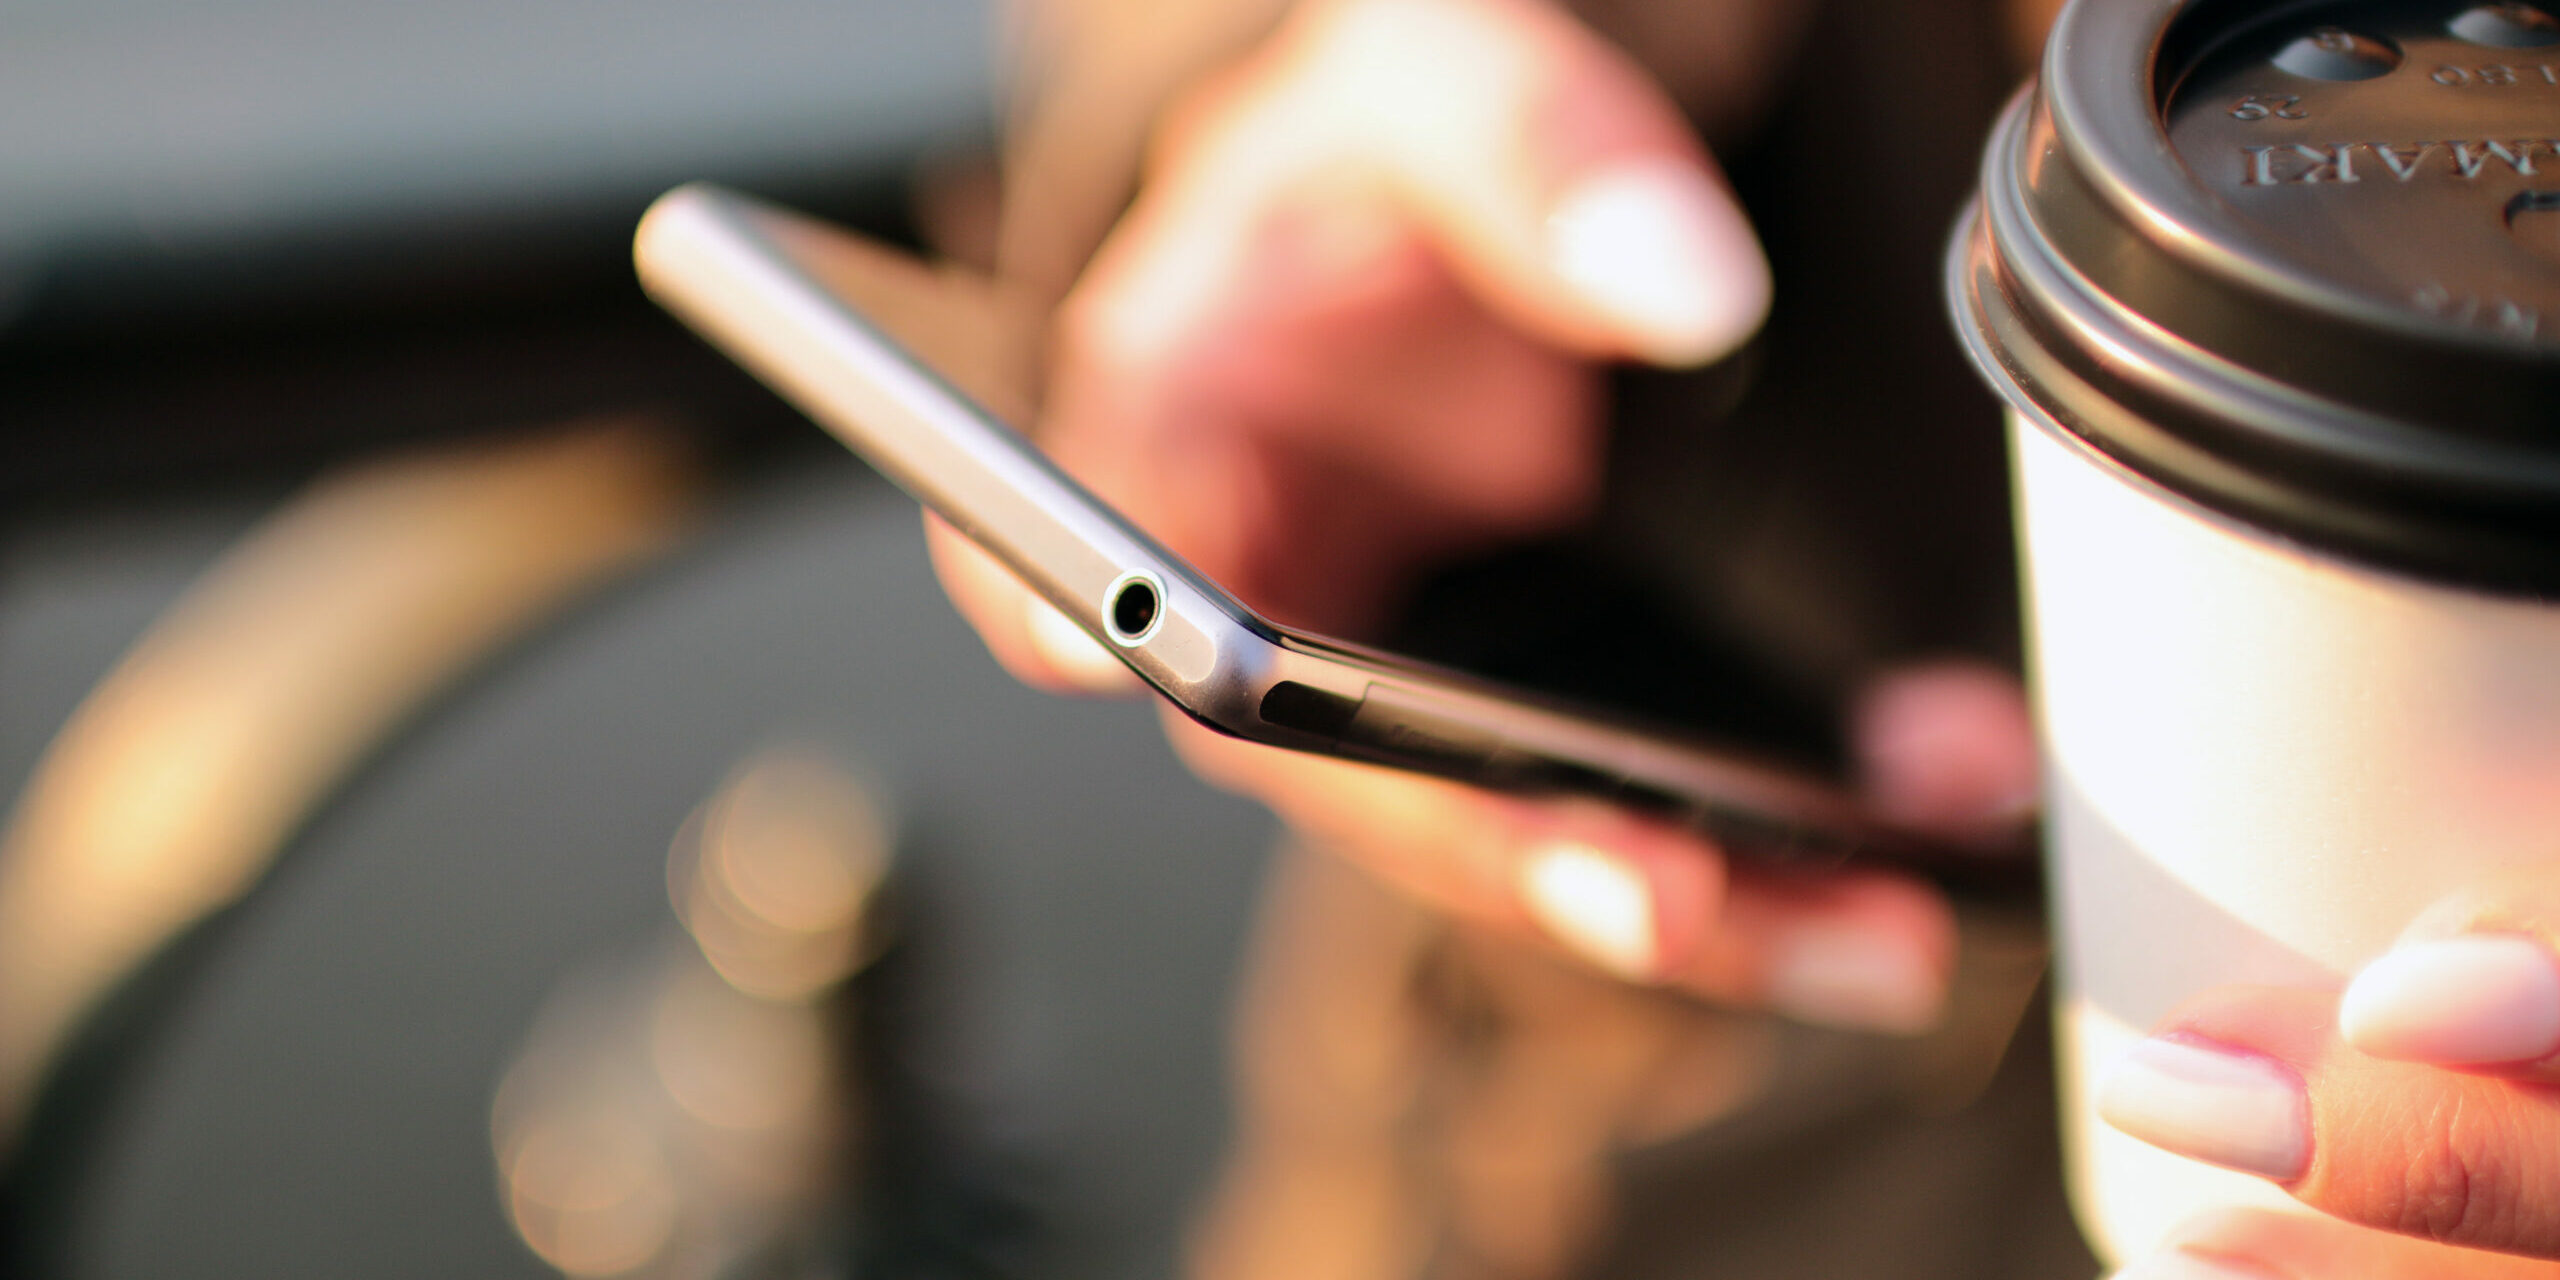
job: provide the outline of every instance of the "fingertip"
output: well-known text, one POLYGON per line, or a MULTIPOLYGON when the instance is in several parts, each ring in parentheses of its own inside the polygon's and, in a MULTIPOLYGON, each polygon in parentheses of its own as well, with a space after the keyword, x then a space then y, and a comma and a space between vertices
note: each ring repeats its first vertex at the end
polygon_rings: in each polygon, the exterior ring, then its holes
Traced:
POLYGON ((2303 1176, 2313 1155, 2312 1108, 2302 1073, 2289 1063, 2248 1048, 2189 1035, 2157 1035, 2137 1043, 2105 1073, 2096 1091, 2095 1110, 2117 1131, 2178 1155, 2285 1183, 2303 1176))
POLYGON ((2149 1255, 2120 1272, 2113 1280, 2305 1280, 2352 1276, 2359 1280, 2441 1280, 2457 1276, 2470 1280, 2548 1280, 2550 1263, 2540 1258, 2487 1252, 2389 1232, 2306 1209, 2224 1207, 2201 1212, 2172 1227, 2149 1255))
POLYGON ((1703 364, 1738 348, 1761 325, 1772 294, 1768 263, 1747 218, 1703 151, 1680 109, 1641 65, 1562 7, 1532 2, 1407 0, 1331 8, 1350 20, 1307 27, 1329 55, 1308 60, 1301 83, 1331 108, 1302 114, 1339 123, 1347 155, 1364 156, 1428 225, 1458 274, 1511 322, 1587 356, 1630 356, 1675 366, 1703 364))
POLYGON ((926 518, 928 553, 954 607, 979 635, 992 657, 1016 679, 1043 692, 1066 694, 1120 694, 1140 687, 1130 671, 1091 637, 1033 593, 975 543, 927 511, 926 518))
POLYGON ((2289 1280, 2284 1274, 2253 1262, 2225 1255, 2207 1253, 2180 1247, 2167 1249, 2136 1261, 2114 1275, 2110 1280, 2289 1280))
POLYGON ((2546 947, 2527 935, 2487 934, 2405 943, 2361 970, 2349 984, 2338 1006, 2340 1038, 2364 1053, 2386 1059, 2444 1065, 2528 1064, 2560 1053, 2560 966, 2546 947))
POLYGON ((1784 933, 1770 954, 1766 995, 1771 1008, 1806 1024, 1897 1035, 1918 1035, 1936 1026, 1947 996, 1945 977, 1905 941, 1850 928, 1814 926, 1784 933))
POLYGON ((1651 155, 1607 164, 1570 182, 1551 206, 1544 226, 1547 265, 1564 284, 1643 358, 1669 367, 1705 364, 1741 346, 1764 321, 1772 295, 1770 271, 1758 240, 1733 196, 1692 158, 1651 155))
POLYGON ((1944 1011, 1954 966, 1955 924, 1943 899, 1918 884, 1893 876, 1858 874, 1799 881, 1757 877, 1737 881, 1715 946, 1702 955, 1701 978, 1712 985, 1742 985, 1745 995, 1794 1020, 1811 1025, 1891 1035, 1915 1035, 1935 1028, 1944 1011))
POLYGON ((1633 981, 1656 982, 1678 971, 1705 935, 1724 889, 1721 859, 1694 841, 1625 822, 1603 822, 1601 831, 1542 832, 1529 836, 1514 858, 1514 883, 1523 912, 1547 937, 1603 969, 1633 981))
POLYGON ((1863 693, 1855 710, 1852 736, 1867 797, 1880 817, 1911 828, 1975 836, 2010 831, 2032 814, 2038 803, 2039 768, 2033 723, 2019 682, 2011 675, 1980 664, 1953 661, 1903 669, 1880 678, 1863 693))
POLYGON ((1145 686, 1132 670, 1103 643, 1044 600, 1025 591, 1021 599, 1024 635, 1029 649, 1034 652, 1053 678, 1078 691, 1097 694, 1137 693, 1145 686))
POLYGON ((1656 893, 1639 865, 1578 840, 1556 839, 1532 846, 1517 863, 1517 889, 1527 914, 1549 938, 1602 969, 1632 980, 1649 981, 1659 972, 1661 952, 1656 893))
POLYGON ((2356 1231, 2342 1223, 2321 1223, 2305 1213, 2227 1206, 2202 1210, 2176 1223, 2152 1246, 2152 1252, 2132 1262, 2108 1280, 2292 1280, 2296 1273, 2279 1260, 2306 1262, 2322 1256, 2303 1247, 2321 1241, 2303 1239, 2300 1228, 2307 1225, 2331 1231, 2356 1231))

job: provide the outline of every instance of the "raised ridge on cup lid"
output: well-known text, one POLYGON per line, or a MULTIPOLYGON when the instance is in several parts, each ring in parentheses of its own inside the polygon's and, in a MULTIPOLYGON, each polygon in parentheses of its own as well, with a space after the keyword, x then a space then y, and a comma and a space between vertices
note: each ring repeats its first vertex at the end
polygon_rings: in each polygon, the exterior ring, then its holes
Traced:
POLYGON ((2204 506, 2320 548, 2437 578, 2506 590, 2560 590, 2560 12, 2534 4, 2444 0, 2327 0, 2270 6, 2241 0, 2074 0, 2057 22, 2041 76, 2001 119, 1984 164, 1981 195, 1951 250, 1949 282, 1960 327, 1982 371, 2011 399, 2107 456, 2204 506))

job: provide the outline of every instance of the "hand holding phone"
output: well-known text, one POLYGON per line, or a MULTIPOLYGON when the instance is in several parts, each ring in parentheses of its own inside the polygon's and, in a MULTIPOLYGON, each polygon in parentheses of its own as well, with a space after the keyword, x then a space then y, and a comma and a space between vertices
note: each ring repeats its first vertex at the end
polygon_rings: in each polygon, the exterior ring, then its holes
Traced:
MULTIPOLYGON (((1694 827, 1741 856, 1811 868, 1864 856, 1932 869, 1948 879, 2015 880, 2015 862, 1941 845, 1872 820, 1846 790, 1656 729, 1639 727, 1363 647, 1278 626, 1261 617, 1113 511, 884 331, 940 353, 947 367, 996 374, 986 348, 950 323, 966 309, 932 315, 914 281, 929 269, 845 232, 717 188, 691 186, 665 196, 644 220, 635 253, 650 293, 782 392, 998 560, 1192 719, 1222 734, 1267 745, 1376 763, 1514 793, 1586 795, 1694 827), (870 314, 895 302, 900 315, 870 314)), ((973 378, 994 392, 1001 375, 973 378)))
MULTIPOLYGON (((1170 103, 1143 184, 1047 323, 1039 428, 1056 456, 1249 598, 1318 628, 1369 635, 1406 574, 1452 547, 1403 539, 1419 515, 1447 532, 1448 498, 1505 517, 1483 534, 1527 537, 1574 513, 1519 500, 1556 494, 1556 478, 1599 475, 1598 378, 1609 360, 1706 360, 1753 328, 1768 277, 1749 227, 1675 107, 1626 57, 1553 5, 1433 3, 1304 6, 1211 88, 1170 103), (1669 198, 1669 256, 1630 242, 1625 221, 1586 215, 1669 198), (1550 128, 1560 102, 1596 132, 1550 128), (1422 41, 1382 17, 1435 23, 1422 41), (1413 47, 1481 52, 1416 62, 1413 47), (1594 254, 1552 255, 1557 231, 1594 254), (1382 563, 1398 577, 1341 586, 1382 563), (1217 464, 1278 458, 1285 470, 1217 464)), ((1954 919, 1943 897, 1905 875, 1854 868, 1801 876, 1725 855, 1709 838, 1602 801, 1534 802, 1410 772, 1231 739, 1167 711, 1170 736, 1203 776, 1266 801, 1323 846, 1474 928, 1559 944, 1615 971, 1724 1002, 1831 1024, 1910 1030, 1933 1019, 1953 965, 1954 919)), ((1908 699, 1863 696, 1856 716, 1862 774, 1887 757, 1933 763, 1870 774, 1887 809, 1931 829, 1966 830, 2028 784, 2033 756, 2018 734, 1966 786, 1908 785, 1962 757, 1931 745, 1956 718, 1878 716, 1869 708, 1908 699), (1865 746, 1885 740, 1906 748, 1869 758, 1865 746)), ((1030 600, 1008 574, 935 522, 937 560, 955 600, 1017 673, 1030 600)), ((2013 683, 1976 671, 1982 724, 2022 721, 2013 683)), ((1884 674, 1895 689, 1960 691, 1969 681, 1934 671, 1884 674)), ((1008 203, 1027 235, 1055 211, 1040 193, 1016 189, 1008 203)))

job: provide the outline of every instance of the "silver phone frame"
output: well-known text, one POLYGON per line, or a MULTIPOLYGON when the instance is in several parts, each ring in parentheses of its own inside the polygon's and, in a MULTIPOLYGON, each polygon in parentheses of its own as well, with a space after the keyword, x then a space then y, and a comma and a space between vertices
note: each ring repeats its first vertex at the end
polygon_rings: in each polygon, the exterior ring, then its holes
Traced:
MULTIPOLYGON (((1715 748, 1624 725, 1472 677, 1271 623, 1200 574, 1062 471, 1024 437, 943 379, 821 280, 813 265, 831 251, 882 252, 850 232, 714 185, 689 184, 659 198, 635 235, 635 262, 647 293, 831 432, 880 471, 981 546, 1189 716, 1222 733, 1276 746, 1384 764, 1514 791, 1595 794, 1689 823, 1731 849, 1802 865, 1866 854, 1918 865, 1948 862, 1946 847, 1872 821, 1845 789, 1715 748), (1149 574, 1160 590, 1156 624, 1140 637, 1115 638, 1108 616, 1116 584, 1149 574), (1287 695, 1323 714, 1268 718, 1274 692, 1292 685, 1315 696, 1287 695)), ((1957 850, 1955 863, 1980 863, 1978 851, 1957 850)))

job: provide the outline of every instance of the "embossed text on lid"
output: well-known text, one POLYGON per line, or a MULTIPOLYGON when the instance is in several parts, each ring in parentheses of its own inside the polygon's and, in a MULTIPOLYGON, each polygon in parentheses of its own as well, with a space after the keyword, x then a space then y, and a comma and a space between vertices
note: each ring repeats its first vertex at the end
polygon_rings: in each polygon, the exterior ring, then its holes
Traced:
POLYGON ((1986 156, 1980 206, 1950 255, 1950 295, 1977 366, 2016 405, 2113 459, 2202 504, 2327 550, 2495 589, 2560 593, 2560 38, 2544 6, 2458 0, 2073 0, 2060 19, 2040 77, 2005 116, 1986 156))
POLYGON ((2522 192, 2560 180, 2560 52, 2547 61, 2484 45, 2476 36, 2485 28, 2522 29, 2549 18, 2523 6, 2485 5, 2444 15, 2451 6, 2367 1, 2282 16, 2235 30, 2195 57, 2163 104, 2171 145, 2200 182, 2256 225, 2259 250, 2392 306, 2524 341, 2560 342, 2560 266, 2509 234, 2508 207, 2522 192), (2289 72, 2288 61, 2310 42, 2348 29, 2359 33, 2332 42, 2331 58, 2351 62, 2347 48, 2396 48, 2395 66, 2378 75, 2317 81, 2289 72))

